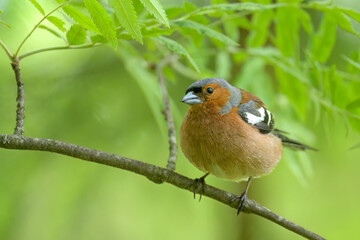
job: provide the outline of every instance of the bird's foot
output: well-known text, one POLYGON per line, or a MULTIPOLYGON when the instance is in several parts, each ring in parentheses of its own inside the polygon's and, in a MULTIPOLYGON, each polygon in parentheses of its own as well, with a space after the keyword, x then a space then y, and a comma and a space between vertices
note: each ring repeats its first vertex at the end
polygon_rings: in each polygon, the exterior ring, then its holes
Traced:
POLYGON ((205 177, 209 174, 207 174, 203 176, 204 177, 194 179, 191 185, 191 188, 193 188, 194 200, 196 197, 196 193, 198 193, 200 197, 199 196, 199 201, 201 201, 202 194, 204 194, 205 190, 205 177), (200 192, 199 190, 200 188, 200 192))
POLYGON ((245 203, 247 199, 247 197, 246 192, 244 192, 239 196, 237 196, 230 200, 232 201, 230 201, 231 203, 237 200, 239 200, 239 202, 237 210, 237 215, 239 215, 239 213, 243 210, 245 203))

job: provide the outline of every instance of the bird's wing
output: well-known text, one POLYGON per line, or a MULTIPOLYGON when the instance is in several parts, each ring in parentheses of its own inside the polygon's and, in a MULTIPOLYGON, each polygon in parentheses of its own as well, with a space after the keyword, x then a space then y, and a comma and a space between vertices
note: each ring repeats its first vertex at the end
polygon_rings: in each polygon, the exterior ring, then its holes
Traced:
POLYGON ((265 134, 269 133, 273 130, 274 126, 274 120, 273 116, 269 110, 267 110, 265 106, 261 100, 255 96, 241 89, 242 96, 242 100, 238 108, 237 112, 244 121, 251 125, 255 126, 261 133, 265 134))
POLYGON ((283 145, 291 148, 295 150, 309 150, 318 151, 314 148, 291 139, 284 135, 288 133, 274 128, 274 118, 270 111, 266 109, 266 107, 262 101, 257 97, 249 93, 244 90, 240 89, 242 98, 237 112, 245 122, 254 126, 259 129, 260 133, 266 134, 271 133, 281 139, 283 145))

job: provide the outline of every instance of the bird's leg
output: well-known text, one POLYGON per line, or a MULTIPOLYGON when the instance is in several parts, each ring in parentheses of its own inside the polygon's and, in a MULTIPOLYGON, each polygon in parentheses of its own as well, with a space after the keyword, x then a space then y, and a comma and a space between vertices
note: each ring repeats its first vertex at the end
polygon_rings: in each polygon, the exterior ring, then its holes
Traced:
POLYGON ((192 183, 191 185, 193 188, 194 198, 195 200, 196 194, 197 192, 199 187, 201 186, 201 193, 199 193, 200 196, 199 199, 200 202, 202 195, 205 191, 205 179, 209 174, 210 173, 206 173, 206 174, 199 178, 195 178, 192 183))
POLYGON ((247 192, 250 185, 250 183, 252 179, 252 177, 249 177, 246 187, 243 193, 239 196, 237 196, 230 201, 233 202, 238 199, 240 200, 238 207, 237 214, 238 215, 242 210, 244 206, 245 202, 247 198, 247 192))

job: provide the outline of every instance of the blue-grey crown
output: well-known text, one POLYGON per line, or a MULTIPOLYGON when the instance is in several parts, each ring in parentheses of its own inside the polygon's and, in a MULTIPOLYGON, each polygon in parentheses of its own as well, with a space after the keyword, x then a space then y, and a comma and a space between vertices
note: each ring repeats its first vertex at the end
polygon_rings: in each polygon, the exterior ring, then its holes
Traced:
POLYGON ((186 93, 190 92, 191 91, 198 92, 207 84, 212 83, 216 83, 220 85, 221 87, 225 87, 230 93, 231 94, 230 98, 228 102, 222 109, 219 114, 225 114, 229 112, 232 108, 237 107, 238 107, 241 101, 241 93, 239 89, 229 84, 226 80, 218 78, 207 78, 195 82, 193 83, 187 88, 186 93))

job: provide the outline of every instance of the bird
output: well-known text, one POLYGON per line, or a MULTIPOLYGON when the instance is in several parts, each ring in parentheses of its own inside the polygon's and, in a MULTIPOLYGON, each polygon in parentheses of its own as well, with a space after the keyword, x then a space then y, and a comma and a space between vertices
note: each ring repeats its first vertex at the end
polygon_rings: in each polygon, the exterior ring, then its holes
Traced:
POLYGON ((206 78, 193 83, 187 88, 184 96, 180 101, 189 105, 189 109, 180 128, 180 146, 186 158, 197 168, 206 174, 201 177, 194 179, 194 198, 198 188, 202 185, 202 192, 204 193, 205 178, 210 174, 220 178, 238 182, 247 181, 244 192, 230 201, 239 200, 237 215, 243 209, 250 183, 253 179, 269 174, 277 165, 281 159, 283 146, 287 146, 297 150, 316 150, 316 149, 284 136, 285 132, 275 128, 275 122, 273 114, 268 110, 263 102, 256 96, 242 89, 230 85, 226 80, 218 78, 206 78))

